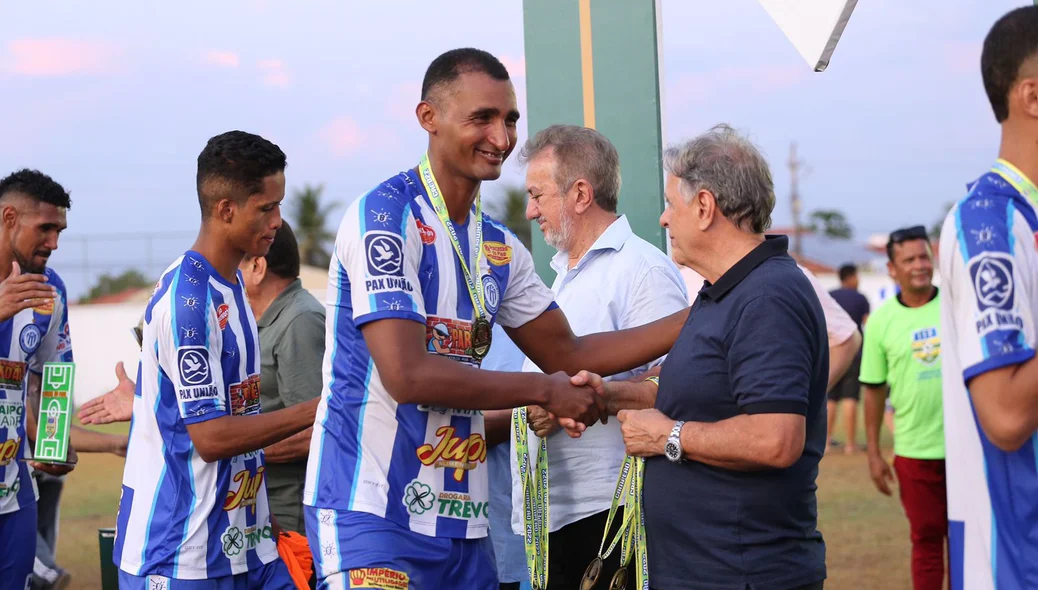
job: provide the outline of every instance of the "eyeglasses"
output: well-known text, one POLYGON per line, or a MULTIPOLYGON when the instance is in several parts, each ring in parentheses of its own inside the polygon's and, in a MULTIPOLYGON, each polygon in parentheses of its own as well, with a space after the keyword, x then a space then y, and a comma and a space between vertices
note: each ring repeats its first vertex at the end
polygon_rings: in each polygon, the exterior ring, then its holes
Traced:
POLYGON ((889 235, 888 245, 899 244, 908 240, 923 239, 928 239, 929 237, 925 226, 920 225, 896 230, 889 235))

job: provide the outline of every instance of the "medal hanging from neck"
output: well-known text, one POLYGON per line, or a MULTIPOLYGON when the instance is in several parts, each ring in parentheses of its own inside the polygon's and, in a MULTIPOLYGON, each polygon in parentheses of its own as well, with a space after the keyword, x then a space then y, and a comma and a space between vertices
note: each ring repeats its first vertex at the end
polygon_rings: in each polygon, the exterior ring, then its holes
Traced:
POLYGON ((476 281, 480 271, 479 259, 481 255, 483 235, 482 229, 481 200, 478 192, 475 201, 475 241, 474 245, 475 259, 473 266, 474 274, 470 272, 468 263, 462 251, 455 227, 450 218, 447 207, 430 165, 428 154, 424 154, 419 166, 419 174, 431 204, 439 219, 447 232, 454 250, 457 254, 459 263, 473 307, 475 317, 471 325, 469 354, 478 362, 482 361, 490 350, 492 338, 492 331, 486 308, 481 279, 476 281))

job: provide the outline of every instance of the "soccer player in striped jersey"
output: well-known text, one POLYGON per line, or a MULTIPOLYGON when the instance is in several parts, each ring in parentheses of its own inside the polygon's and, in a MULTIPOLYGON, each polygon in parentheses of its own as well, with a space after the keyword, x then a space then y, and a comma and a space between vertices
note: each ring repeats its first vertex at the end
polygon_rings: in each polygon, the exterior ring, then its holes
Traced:
POLYGON ((49 177, 35 170, 20 170, 0 180, 0 271, 5 275, 0 284, 0 590, 22 590, 28 587, 34 564, 38 496, 32 470, 36 469, 55 475, 70 472, 77 458, 71 444, 67 464, 45 464, 29 461, 32 456, 31 445, 37 430, 36 413, 26 389, 39 390, 43 364, 47 362, 71 362, 72 357, 67 318, 67 296, 64 284, 58 275, 46 266, 50 253, 57 248, 58 235, 66 226, 66 213, 70 205, 69 195, 62 186, 49 177))
POLYGON ((502 164, 515 147, 518 112, 515 93, 504 65, 490 54, 476 49, 457 49, 437 57, 428 68, 415 115, 429 136, 428 153, 417 166, 385 181, 349 206, 339 229, 330 270, 323 394, 314 429, 304 497, 307 532, 322 588, 497 588, 495 567, 486 547, 488 494, 484 411, 538 404, 577 430, 595 423, 605 406, 588 388, 574 386, 566 373, 596 368, 609 375, 626 371, 666 354, 688 316, 686 310, 642 328, 577 338, 535 270, 531 255, 513 234, 480 211, 480 183, 500 177, 502 164), (494 323, 502 324, 513 341, 544 373, 514 373, 478 370, 494 323))
POLYGON ((981 58, 982 80, 1002 132, 999 156, 992 168, 973 184, 967 196, 953 207, 943 225, 939 255, 942 280, 943 376, 951 589, 956 590, 1014 590, 1038 587, 1038 360, 1035 356, 1038 309, 1038 97, 1038 5, 1011 10, 994 24, 984 42, 981 58))
POLYGON ((164 272, 147 306, 113 560, 120 569, 120 589, 286 589, 295 588, 276 548, 277 534, 268 509, 263 448, 311 426, 317 400, 267 414, 260 414, 259 389, 260 362, 257 329, 237 266, 245 255, 265 256, 281 223, 280 205, 285 193, 285 155, 276 145, 258 136, 234 130, 211 138, 198 158, 197 189, 203 219, 195 245, 164 272))

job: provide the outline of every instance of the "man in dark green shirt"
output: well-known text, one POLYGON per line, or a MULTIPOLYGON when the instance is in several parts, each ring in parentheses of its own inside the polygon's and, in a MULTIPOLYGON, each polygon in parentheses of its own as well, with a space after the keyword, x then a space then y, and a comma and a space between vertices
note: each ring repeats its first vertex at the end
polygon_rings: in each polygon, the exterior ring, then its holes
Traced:
MULTIPOLYGON (((325 347, 325 309, 302 285, 300 278, 300 256, 297 241, 288 223, 283 221, 266 256, 244 259, 240 266, 251 308, 256 318, 259 336, 261 365, 260 400, 262 412, 271 412, 319 397, 322 386, 322 365, 325 347)), ((266 462, 265 478, 270 508, 281 528, 305 534, 302 507, 302 499, 312 428, 308 429, 264 449, 266 462)))

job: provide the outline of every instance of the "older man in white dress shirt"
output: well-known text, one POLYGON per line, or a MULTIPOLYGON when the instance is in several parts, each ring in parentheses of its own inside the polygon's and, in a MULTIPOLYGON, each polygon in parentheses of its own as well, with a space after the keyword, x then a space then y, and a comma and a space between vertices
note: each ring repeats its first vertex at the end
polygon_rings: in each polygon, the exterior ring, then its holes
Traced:
MULTIPOLYGON (((552 289, 576 336, 635 327, 665 317, 688 306, 688 294, 678 268, 665 253, 634 234, 626 217, 616 212, 621 183, 619 157, 615 148, 605 137, 590 128, 560 125, 546 128, 526 143, 519 158, 527 163, 528 218, 539 223, 547 242, 558 251, 550 264, 557 274, 552 289)), ((590 427, 576 440, 558 431, 543 413, 530 409, 531 429, 548 437, 550 522, 549 527, 549 589, 578 588, 586 567, 596 556, 625 451, 618 420, 590 427)), ((518 477, 513 473, 513 530, 521 532, 522 495, 518 477)), ((604 564, 601 577, 608 581, 619 565, 618 550, 604 564)), ((662 359, 635 371, 613 377, 625 380, 658 364, 662 359)), ((525 361, 524 371, 539 371, 531 361, 525 361)), ((518 469, 512 452, 513 472, 518 469)))

